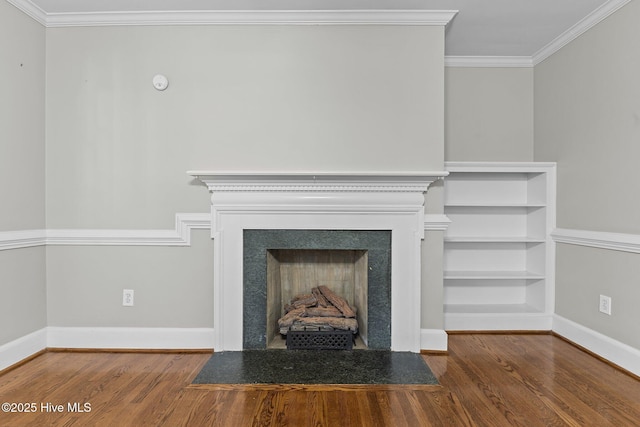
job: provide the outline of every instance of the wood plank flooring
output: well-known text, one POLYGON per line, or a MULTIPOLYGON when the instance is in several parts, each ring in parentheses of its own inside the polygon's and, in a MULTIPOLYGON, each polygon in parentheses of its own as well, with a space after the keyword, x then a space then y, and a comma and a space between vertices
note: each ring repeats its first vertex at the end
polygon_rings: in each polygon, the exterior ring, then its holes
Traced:
POLYGON ((442 385, 434 387, 383 386, 350 389, 330 386, 264 387, 245 386, 239 389, 220 389, 204 386, 189 386, 190 382, 208 359, 209 354, 141 353, 68 353, 48 352, 0 376, 0 403, 13 403, 16 410, 35 409, 30 413, 0 412, 0 426, 297 426, 582 426, 640 426, 640 382, 552 335, 512 335, 470 334, 449 336, 449 355, 424 355, 425 359, 442 385))

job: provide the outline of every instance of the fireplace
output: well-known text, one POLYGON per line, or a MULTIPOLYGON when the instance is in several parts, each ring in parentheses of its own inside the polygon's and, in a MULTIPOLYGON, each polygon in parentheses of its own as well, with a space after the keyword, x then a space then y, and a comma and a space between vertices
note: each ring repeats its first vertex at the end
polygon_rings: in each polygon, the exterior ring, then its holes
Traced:
POLYGON ((243 349, 283 348, 284 342, 277 325, 278 318, 282 316, 285 303, 298 294, 311 292, 312 287, 324 285, 343 297, 356 308, 359 327, 358 335, 360 347, 376 349, 391 349, 391 232, 386 230, 244 230, 243 237, 243 349))
POLYGON ((367 326, 366 337, 369 347, 386 348, 396 351, 420 352, 421 326, 421 246, 425 228, 425 192, 434 180, 446 176, 447 172, 309 173, 303 172, 261 173, 193 171, 189 173, 205 183, 211 193, 211 231, 214 242, 214 350, 219 351, 267 347, 267 294, 266 265, 268 256, 285 258, 292 253, 276 251, 310 250, 355 251, 353 257, 365 256, 361 251, 366 252, 368 267, 367 326), (379 294, 386 296, 380 301, 373 301, 371 280, 378 277, 379 267, 385 263, 388 267, 385 289, 379 294), (378 250, 377 240, 385 236, 384 262, 374 258, 378 250), (372 241, 357 247, 350 243, 367 239, 372 241), (253 236, 257 250, 247 241, 247 236, 253 236), (381 309, 372 310, 372 304, 380 304, 381 309), (256 269, 251 267, 254 260, 260 267, 256 269), (278 243, 283 240, 287 242, 282 248, 278 243), (260 284, 246 287, 247 282, 260 284))

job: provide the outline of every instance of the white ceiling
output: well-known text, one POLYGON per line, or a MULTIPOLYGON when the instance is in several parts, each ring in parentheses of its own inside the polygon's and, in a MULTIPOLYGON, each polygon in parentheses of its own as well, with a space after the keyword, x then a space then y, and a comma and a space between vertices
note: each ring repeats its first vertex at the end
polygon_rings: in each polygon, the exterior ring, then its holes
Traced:
POLYGON ((98 16, 113 18, 124 13, 151 16, 153 12, 162 12, 165 18, 167 13, 184 14, 237 11, 316 11, 423 10, 458 10, 457 14, 446 28, 446 55, 453 60, 464 58, 468 60, 491 57, 508 58, 519 58, 522 66, 544 59, 546 51, 559 48, 631 0, 7 0, 43 22, 64 22, 65 17, 72 19, 76 26, 83 16, 91 16, 94 24, 98 16))

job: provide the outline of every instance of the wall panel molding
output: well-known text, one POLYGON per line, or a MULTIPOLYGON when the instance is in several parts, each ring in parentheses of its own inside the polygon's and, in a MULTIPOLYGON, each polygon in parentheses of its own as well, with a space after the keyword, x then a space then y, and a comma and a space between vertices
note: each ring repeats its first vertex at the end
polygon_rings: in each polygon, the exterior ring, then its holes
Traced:
POLYGON ((640 235, 636 234, 618 233, 558 228, 553 231, 551 235, 553 239, 556 243, 561 243, 605 249, 636 253, 640 253, 640 235))

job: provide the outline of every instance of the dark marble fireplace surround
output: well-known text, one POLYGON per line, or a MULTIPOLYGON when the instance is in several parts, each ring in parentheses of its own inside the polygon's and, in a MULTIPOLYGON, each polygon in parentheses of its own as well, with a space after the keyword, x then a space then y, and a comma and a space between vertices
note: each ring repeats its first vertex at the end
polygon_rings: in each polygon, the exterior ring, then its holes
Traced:
POLYGON ((279 249, 348 250, 366 250, 368 254, 368 272, 367 276, 368 296, 368 348, 389 350, 391 346, 391 230, 253 230, 245 229, 243 235, 243 349, 267 349, 267 251, 279 249))

